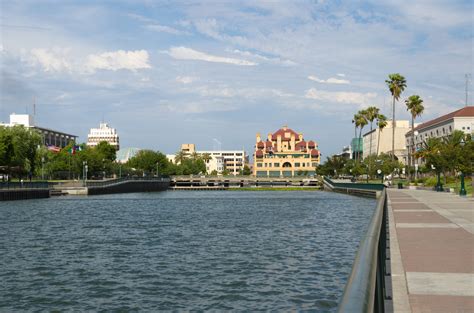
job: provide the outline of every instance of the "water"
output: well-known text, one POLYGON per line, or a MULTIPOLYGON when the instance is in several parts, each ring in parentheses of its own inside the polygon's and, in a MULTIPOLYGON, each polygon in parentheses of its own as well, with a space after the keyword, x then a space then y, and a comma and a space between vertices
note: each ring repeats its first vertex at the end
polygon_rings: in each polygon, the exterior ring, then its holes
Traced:
POLYGON ((359 241, 367 227, 376 201, 333 193, 304 191, 286 192, 202 191, 169 191, 169 192, 62 198, 8 202, 0 203, 0 311, 102 311, 215 310, 257 311, 262 310, 331 312, 335 310, 349 274, 359 241))

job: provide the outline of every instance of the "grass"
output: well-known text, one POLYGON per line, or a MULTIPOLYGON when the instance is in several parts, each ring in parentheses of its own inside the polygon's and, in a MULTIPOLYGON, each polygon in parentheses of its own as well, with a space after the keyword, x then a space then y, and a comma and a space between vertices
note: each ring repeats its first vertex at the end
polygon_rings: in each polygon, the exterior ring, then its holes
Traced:
MULTIPOLYGON (((467 192, 467 196, 472 196, 473 192, 473 188, 472 185, 471 180, 468 176, 466 179, 465 177, 465 188, 467 192)), ((455 182, 451 182, 445 185, 444 187, 454 188, 456 194, 459 194, 460 188, 460 181, 459 179, 455 182)))

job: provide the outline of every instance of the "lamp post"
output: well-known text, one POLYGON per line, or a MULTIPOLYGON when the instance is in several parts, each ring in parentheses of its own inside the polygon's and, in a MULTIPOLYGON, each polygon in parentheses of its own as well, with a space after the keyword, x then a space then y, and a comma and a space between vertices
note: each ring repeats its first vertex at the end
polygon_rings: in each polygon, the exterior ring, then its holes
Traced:
POLYGON ((84 186, 85 186, 87 179, 87 161, 83 161, 83 182, 84 186))
POLYGON ((42 180, 44 180, 44 166, 45 160, 44 155, 41 159, 42 165, 42 180))
POLYGON ((159 165, 159 162, 157 162, 156 165, 156 174, 157 178, 159 174, 159 167, 158 169, 159 165))
POLYGON ((441 184, 440 179, 440 172, 436 170, 436 168, 432 163, 431 168, 436 171, 437 175, 437 183, 435 189, 438 192, 440 192, 444 190, 441 184))
POLYGON ((381 177, 381 182, 383 185, 383 178, 384 178, 382 174, 381 176, 382 172, 382 170, 380 169, 378 169, 377 172, 381 177))
MULTIPOLYGON (((461 186, 459 194, 461 196, 466 196, 467 193, 465 187, 464 173, 461 169, 461 186)), ((464 139, 461 138, 460 144, 462 148, 463 146, 464 148, 465 143, 464 139)))

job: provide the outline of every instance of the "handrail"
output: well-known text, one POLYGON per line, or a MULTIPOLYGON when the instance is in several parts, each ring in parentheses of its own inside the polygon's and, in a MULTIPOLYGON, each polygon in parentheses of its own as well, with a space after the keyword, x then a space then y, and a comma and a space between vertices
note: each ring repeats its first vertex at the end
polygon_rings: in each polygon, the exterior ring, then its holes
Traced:
POLYGON ((386 254, 386 215, 387 201, 386 190, 384 189, 377 203, 377 205, 366 234, 362 239, 353 265, 352 270, 339 305, 338 312, 362 312, 366 313, 377 312, 384 312, 384 305, 385 299, 388 299, 385 288, 385 274, 386 270, 385 266, 386 254))
POLYGON ((323 179, 328 183, 333 186, 337 188, 349 188, 354 189, 375 190, 380 191, 386 188, 384 184, 376 183, 359 183, 353 182, 355 183, 349 182, 346 183, 342 182, 335 182, 327 177, 328 176, 324 176, 323 179))
POLYGON ((143 181, 169 181, 169 178, 162 176, 147 176, 145 177, 125 177, 114 179, 102 181, 87 181, 86 184, 87 187, 104 187, 111 186, 119 184, 126 182, 143 181))

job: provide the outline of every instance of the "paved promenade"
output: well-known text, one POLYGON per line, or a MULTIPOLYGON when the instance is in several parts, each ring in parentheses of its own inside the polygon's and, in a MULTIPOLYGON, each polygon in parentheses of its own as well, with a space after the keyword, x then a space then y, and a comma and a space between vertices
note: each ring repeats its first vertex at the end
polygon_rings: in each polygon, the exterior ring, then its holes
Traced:
POLYGON ((394 308, 396 313, 403 312, 411 312, 415 313, 424 312, 461 313, 474 312, 474 198, 463 198, 452 194, 429 191, 388 189, 391 249, 392 281, 394 293, 394 308))

